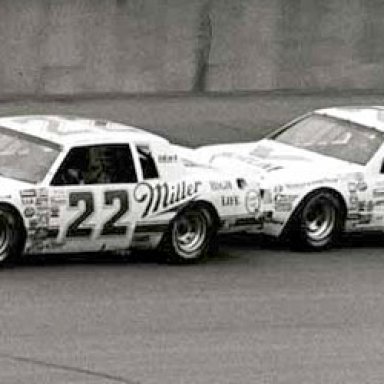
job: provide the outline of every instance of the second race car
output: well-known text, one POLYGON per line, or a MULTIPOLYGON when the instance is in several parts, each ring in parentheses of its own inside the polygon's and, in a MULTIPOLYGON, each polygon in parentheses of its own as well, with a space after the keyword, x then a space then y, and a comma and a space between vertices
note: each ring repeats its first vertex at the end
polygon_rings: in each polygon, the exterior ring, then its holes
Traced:
POLYGON ((300 117, 284 126, 265 139, 257 142, 209 146, 198 149, 196 155, 207 163, 237 173, 238 177, 258 178, 260 185, 260 203, 257 214, 263 223, 261 228, 256 230, 269 235, 288 239, 295 248, 321 250, 331 247, 343 232, 384 231, 384 107, 341 107, 318 110, 300 117))

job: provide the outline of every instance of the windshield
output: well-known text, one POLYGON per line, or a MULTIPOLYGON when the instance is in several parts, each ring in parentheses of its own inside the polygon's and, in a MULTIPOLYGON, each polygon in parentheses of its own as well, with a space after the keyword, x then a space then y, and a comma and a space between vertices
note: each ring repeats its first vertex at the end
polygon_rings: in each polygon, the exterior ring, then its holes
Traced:
POLYGON ((5 129, 0 129, 0 175, 6 177, 17 179, 33 183, 42 181, 59 153, 59 148, 55 145, 45 141, 28 137, 13 131, 9 131, 5 129))
POLYGON ((354 123, 323 115, 313 114, 294 123, 271 137, 276 141, 346 161, 364 165, 368 162, 384 141, 384 134, 371 128, 354 123))

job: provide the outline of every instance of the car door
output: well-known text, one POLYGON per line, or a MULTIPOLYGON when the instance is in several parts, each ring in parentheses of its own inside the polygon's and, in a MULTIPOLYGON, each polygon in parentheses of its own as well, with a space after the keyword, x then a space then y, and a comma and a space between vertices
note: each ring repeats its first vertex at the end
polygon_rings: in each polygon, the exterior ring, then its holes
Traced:
POLYGON ((51 181, 49 192, 50 216, 50 234, 53 240, 53 250, 57 249, 63 252, 72 252, 127 249, 131 243, 135 223, 139 214, 136 205, 132 203, 133 192, 137 182, 137 176, 130 146, 126 144, 105 144, 74 147, 70 150, 51 181))
POLYGON ((356 196, 355 200, 358 201, 358 222, 356 227, 362 230, 384 230, 384 147, 382 146, 368 164, 365 168, 364 173, 358 173, 357 176, 356 192, 350 193, 351 197, 356 196))

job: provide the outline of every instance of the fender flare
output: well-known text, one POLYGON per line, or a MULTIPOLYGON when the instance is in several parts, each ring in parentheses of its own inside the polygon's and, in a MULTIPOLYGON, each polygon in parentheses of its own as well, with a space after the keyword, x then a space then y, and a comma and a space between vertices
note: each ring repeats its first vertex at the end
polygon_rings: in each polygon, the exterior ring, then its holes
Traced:
POLYGON ((311 190, 304 194, 301 199, 296 206, 286 222, 284 226, 280 235, 280 238, 285 239, 289 233, 292 225, 298 213, 312 196, 322 192, 326 192, 332 194, 340 203, 342 210, 342 222, 344 227, 348 211, 346 202, 343 196, 340 192, 333 188, 329 187, 320 187, 311 190))

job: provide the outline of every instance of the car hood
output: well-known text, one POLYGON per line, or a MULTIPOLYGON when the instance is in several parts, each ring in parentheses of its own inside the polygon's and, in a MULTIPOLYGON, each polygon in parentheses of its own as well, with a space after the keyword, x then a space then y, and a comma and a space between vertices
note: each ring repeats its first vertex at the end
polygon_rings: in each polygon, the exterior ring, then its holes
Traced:
POLYGON ((280 182, 289 181, 293 179, 308 180, 315 179, 323 176, 338 175, 351 172, 362 172, 363 166, 334 158, 318 154, 314 152, 290 146, 285 144, 270 140, 265 139, 258 142, 208 146, 197 149, 195 155, 201 161, 226 170, 235 172, 239 175, 258 175, 261 179, 278 178, 280 182))
POLYGON ((33 184, 15 179, 2 176, 0 176, 0 198, 6 194, 7 195, 12 192, 25 188, 30 188, 35 185, 33 184))

